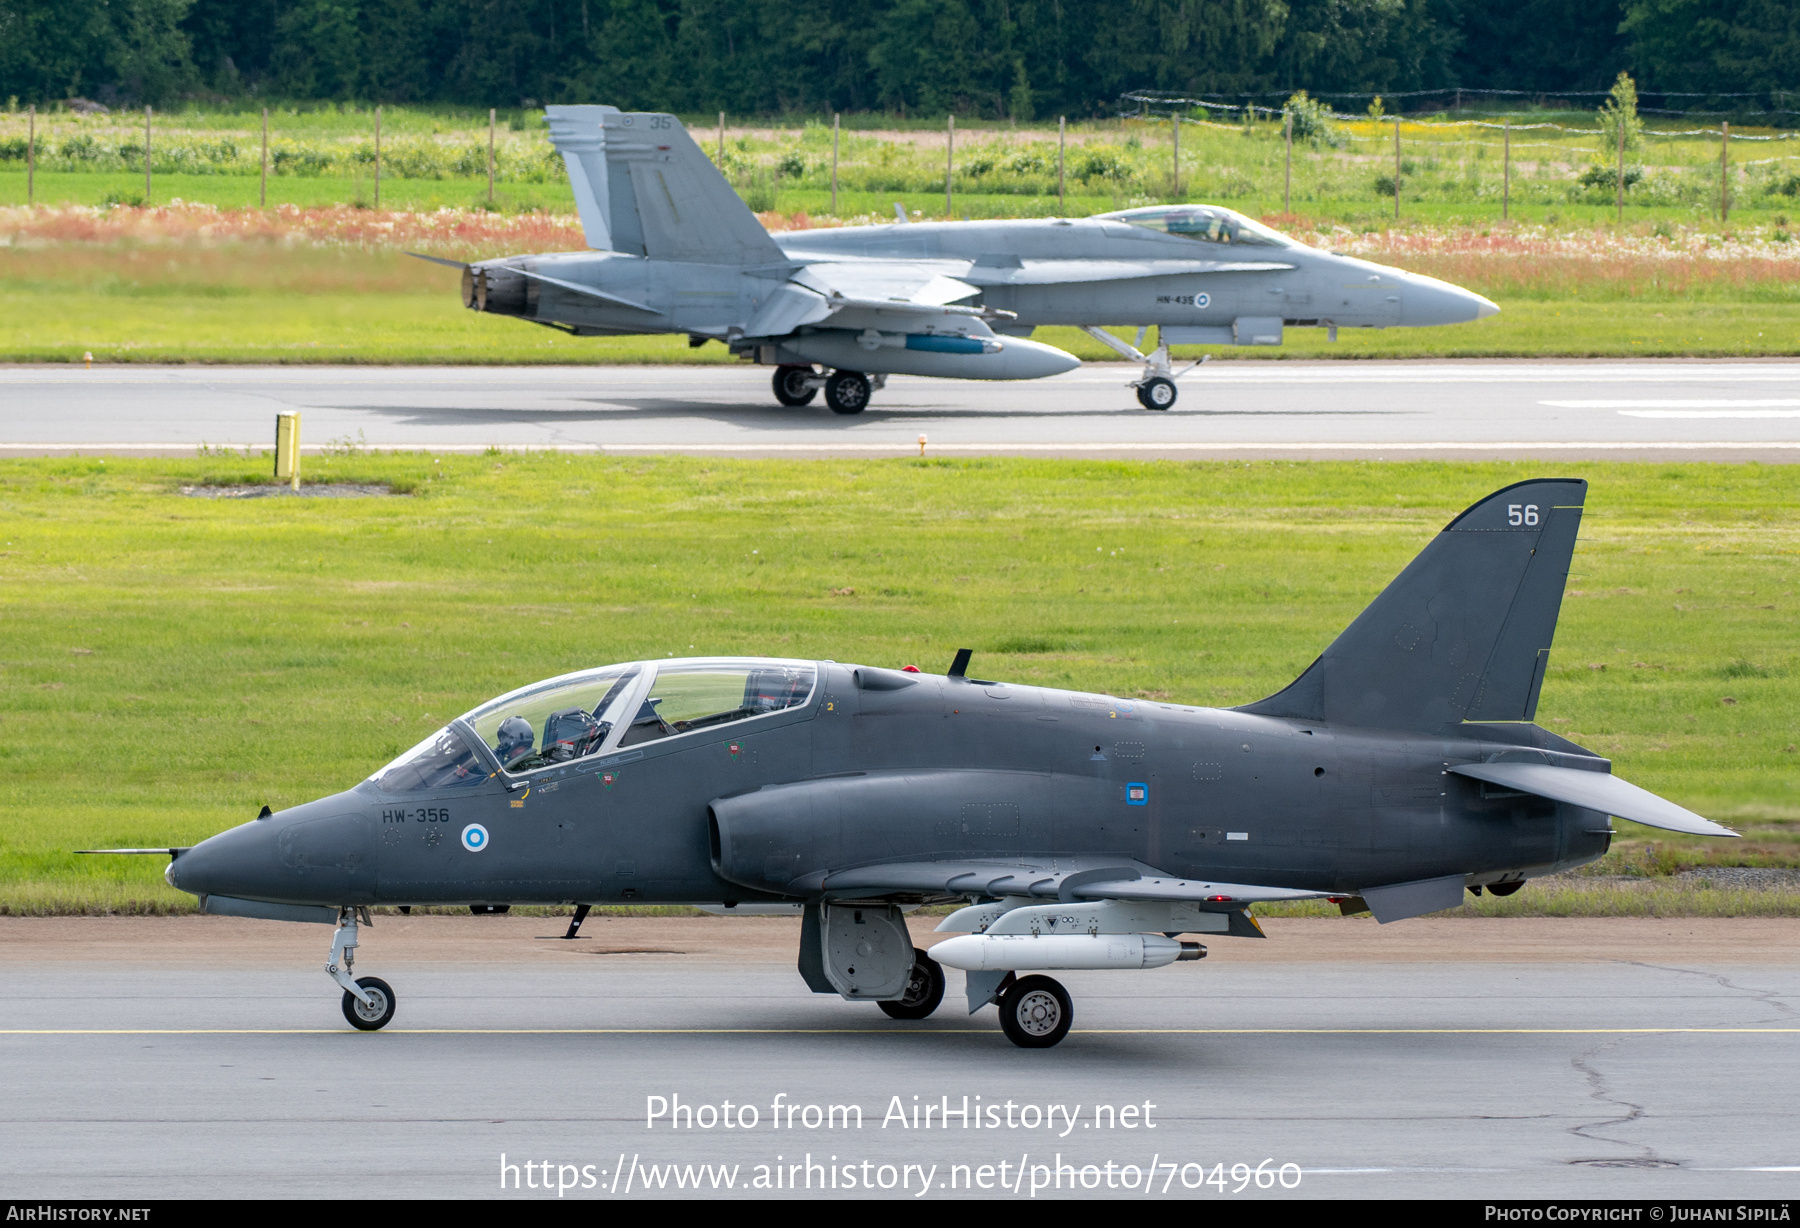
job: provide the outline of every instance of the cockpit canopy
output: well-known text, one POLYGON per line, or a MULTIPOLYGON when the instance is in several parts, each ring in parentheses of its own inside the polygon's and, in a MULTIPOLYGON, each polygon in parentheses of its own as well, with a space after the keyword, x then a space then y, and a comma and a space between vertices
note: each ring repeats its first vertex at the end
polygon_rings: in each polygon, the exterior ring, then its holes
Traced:
POLYGON ((400 756, 369 779, 384 792, 414 792, 479 785, 500 770, 512 777, 580 760, 607 752, 743 721, 804 705, 811 697, 818 673, 813 663, 760 659, 679 660, 622 664, 560 676, 513 691, 478 707, 400 756))
POLYGON ((1159 232, 1213 244, 1285 248, 1295 246, 1295 241, 1234 211, 1219 206, 1201 205, 1147 206, 1145 207, 1100 214, 1100 218, 1117 221, 1159 232))

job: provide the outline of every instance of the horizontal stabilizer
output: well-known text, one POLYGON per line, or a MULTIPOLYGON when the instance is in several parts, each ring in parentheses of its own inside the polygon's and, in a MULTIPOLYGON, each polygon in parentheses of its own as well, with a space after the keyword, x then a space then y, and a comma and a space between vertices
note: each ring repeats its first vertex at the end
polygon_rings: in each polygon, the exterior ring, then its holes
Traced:
POLYGON ((655 315, 665 314, 644 304, 574 282, 545 275, 514 266, 506 266, 507 271, 576 293, 655 315))
POLYGON ((1360 894, 1377 921, 1383 924, 1457 907, 1462 903, 1464 887, 1463 875, 1457 874, 1438 878, 1365 889, 1360 894))
POLYGON ((1449 769, 1453 773, 1503 787, 1602 812, 1648 826, 1697 835, 1736 837, 1737 833, 1608 773, 1537 763, 1484 763, 1454 766, 1449 769))

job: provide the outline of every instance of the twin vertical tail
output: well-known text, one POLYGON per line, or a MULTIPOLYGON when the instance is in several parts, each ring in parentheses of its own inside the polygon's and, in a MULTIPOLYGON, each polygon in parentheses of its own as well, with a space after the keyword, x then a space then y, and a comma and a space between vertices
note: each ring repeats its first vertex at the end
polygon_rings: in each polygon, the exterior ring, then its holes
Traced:
POLYGON ((1533 721, 1588 487, 1584 480, 1538 479, 1511 485, 1483 499, 1454 519, 1296 681, 1274 696, 1238 709, 1251 713, 1387 730, 1433 733, 1463 721, 1533 721))
POLYGON ((552 144, 564 157, 589 248, 667 260, 746 266, 779 263, 786 259, 759 221, 672 114, 624 112, 610 106, 546 106, 552 144))

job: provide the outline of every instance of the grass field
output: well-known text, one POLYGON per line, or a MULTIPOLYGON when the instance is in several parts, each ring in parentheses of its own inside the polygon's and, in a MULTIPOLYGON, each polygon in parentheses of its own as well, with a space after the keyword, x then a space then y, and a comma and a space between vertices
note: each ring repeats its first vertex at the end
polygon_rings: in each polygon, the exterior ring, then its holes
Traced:
MULTIPOLYGON (((1404 117, 1397 173, 1392 121, 1343 116, 1287 148, 1279 122, 1220 123, 1189 114, 1183 124, 1178 167, 1169 117, 1079 121, 1069 126, 1061 163, 1062 210, 1073 216, 1172 199, 1209 200, 1258 215, 1292 209, 1345 224, 1385 226, 1393 221, 1396 172, 1403 217, 1438 224, 1515 220, 1590 225, 1614 217, 1616 154, 1592 112, 1527 112, 1404 117)), ((754 209, 849 217, 890 214, 896 199, 928 217, 1039 217, 1058 211, 1058 136, 1054 118, 1031 126, 959 121, 951 200, 946 203, 946 136, 942 120, 898 122, 883 116, 849 116, 836 145, 838 203, 831 207, 833 136, 828 115, 730 123, 720 139, 713 116, 689 116, 689 131, 754 209)), ((485 112, 387 106, 383 113, 382 203, 390 207, 486 204, 489 131, 485 112)), ((371 202, 374 194, 374 113, 366 104, 278 109, 271 118, 269 205, 371 202)), ((194 106, 154 120, 151 199, 257 204, 262 156, 261 113, 194 106)), ((37 202, 53 204, 143 200, 143 116, 45 113, 37 117, 37 202)), ((1718 125, 1676 118, 1647 120, 1626 150, 1626 221, 1689 224, 1718 218, 1722 198, 1718 125)), ((1731 208, 1741 224, 1782 226, 1800 205, 1800 144, 1791 131, 1735 127, 1729 173, 1731 208)), ((565 173, 536 110, 502 114, 495 138, 496 202, 502 209, 573 208, 565 173)), ((0 205, 24 203, 27 117, 0 112, 0 205)))
MULTIPOLYGON (((0 209, 0 361, 176 362, 579 363, 731 361, 721 345, 690 349, 684 337, 575 338, 508 318, 479 315, 462 308, 457 271, 411 259, 406 250, 470 259, 514 252, 569 250, 583 245, 577 222, 568 215, 385 211, 346 208, 219 211, 206 206, 160 209, 0 209)), ((1749 232, 1725 236, 1693 230, 1566 231, 1540 227, 1431 229, 1360 233, 1314 218, 1274 219, 1304 241, 1465 284, 1502 304, 1501 314, 1475 324, 1427 329, 1344 330, 1335 344, 1319 329, 1291 329, 1284 347, 1209 347, 1216 357, 1759 356, 1800 354, 1800 245, 1749 232)), ((1038 336, 1087 360, 1111 359, 1113 354, 1074 329, 1044 329, 1038 336)), ((805 215, 766 214, 765 221, 777 230, 811 224, 805 215)))
MULTIPOLYGON (((958 645, 974 646, 985 676, 1217 706, 1261 697, 1289 681, 1453 513, 1492 488, 1549 470, 1542 465, 1069 463, 1015 460, 785 462, 420 455, 322 457, 311 477, 393 483, 401 498, 190 500, 182 485, 266 479, 265 459, 0 461, 0 910, 177 910, 192 901, 164 887, 155 859, 78 858, 73 848, 189 843, 255 815, 348 786, 452 716, 516 684, 587 664, 677 653, 766 653, 942 668, 958 645)), ((1539 720, 1616 761, 1620 774, 1746 832, 1728 846, 1631 830, 1630 865, 1653 872, 1704 862, 1800 866, 1800 704, 1794 697, 1800 473, 1790 466, 1579 465, 1594 483, 1539 720)))

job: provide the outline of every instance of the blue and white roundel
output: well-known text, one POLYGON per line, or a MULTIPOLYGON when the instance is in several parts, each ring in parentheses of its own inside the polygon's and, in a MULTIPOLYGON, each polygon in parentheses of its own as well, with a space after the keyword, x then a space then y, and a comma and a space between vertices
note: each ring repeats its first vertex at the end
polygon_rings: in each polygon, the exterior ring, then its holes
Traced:
POLYGON ((1206 293, 1200 293, 1195 295, 1194 300, 1194 305, 1196 309, 1206 309, 1210 304, 1210 295, 1206 293))
POLYGON ((466 851, 477 853, 485 850, 489 842, 489 835, 485 827, 480 824, 471 824, 463 829, 461 836, 461 842, 466 851))

